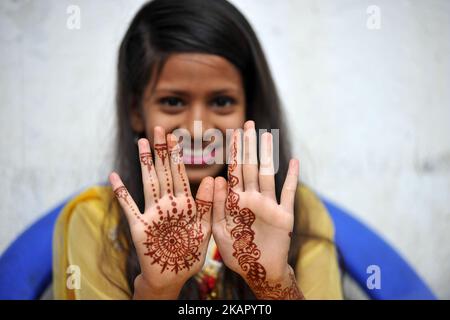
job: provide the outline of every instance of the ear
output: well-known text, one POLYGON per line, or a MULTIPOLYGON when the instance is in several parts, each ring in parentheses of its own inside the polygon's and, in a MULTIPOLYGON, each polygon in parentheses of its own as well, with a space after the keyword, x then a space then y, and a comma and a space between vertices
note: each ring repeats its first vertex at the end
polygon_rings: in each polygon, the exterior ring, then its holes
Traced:
POLYGON ((145 131, 145 123, 144 118, 140 109, 141 108, 139 108, 135 106, 131 106, 130 109, 130 124, 132 129, 136 132, 141 133, 145 131))

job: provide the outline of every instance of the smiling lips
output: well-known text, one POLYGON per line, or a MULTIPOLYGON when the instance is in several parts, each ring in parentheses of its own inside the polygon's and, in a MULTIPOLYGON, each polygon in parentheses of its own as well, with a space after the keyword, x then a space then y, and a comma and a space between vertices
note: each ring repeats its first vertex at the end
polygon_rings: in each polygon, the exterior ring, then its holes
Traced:
POLYGON ((215 155, 215 148, 210 151, 212 152, 204 153, 203 149, 198 149, 194 150, 185 148, 187 149, 183 149, 183 162, 186 164, 190 165, 194 164, 201 165, 211 164, 211 160, 214 159, 215 155))

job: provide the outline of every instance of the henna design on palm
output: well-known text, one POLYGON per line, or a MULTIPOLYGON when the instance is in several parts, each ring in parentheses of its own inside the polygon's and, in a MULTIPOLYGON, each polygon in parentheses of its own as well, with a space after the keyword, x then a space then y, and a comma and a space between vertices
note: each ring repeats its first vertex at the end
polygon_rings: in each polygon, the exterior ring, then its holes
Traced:
POLYGON ((167 269, 176 273, 184 269, 190 269, 195 262, 200 260, 200 255, 199 248, 203 240, 204 236, 199 225, 186 216, 182 210, 179 214, 170 214, 168 210, 166 215, 159 221, 151 226, 145 231, 147 235, 147 241, 143 243, 147 249, 146 255, 152 258, 152 264, 158 264, 162 267, 161 274, 167 269))
POLYGON ((198 220, 201 220, 205 214, 206 214, 211 210, 212 202, 210 201, 205 201, 200 199, 196 199, 196 207, 198 216, 198 220))
MULTIPOLYGON (((114 191, 118 198, 122 198, 128 205, 139 221, 146 226, 145 232, 147 236, 146 240, 143 244, 147 250, 146 255, 153 259, 151 264, 157 264, 161 266, 161 273, 167 270, 177 273, 184 269, 189 270, 196 261, 199 261, 201 253, 199 249, 204 239, 200 220, 211 208, 213 202, 196 199, 197 209, 196 214, 192 215, 192 209, 188 209, 186 214, 184 210, 178 211, 176 202, 172 196, 169 196, 171 200, 172 209, 159 217, 159 221, 153 221, 151 225, 148 225, 129 203, 128 199, 129 195, 125 187, 120 187, 114 191)), ((189 202, 187 208, 191 208, 189 202)))
POLYGON ((266 269, 258 261, 261 256, 261 252, 258 248, 254 241, 255 236, 255 232, 252 228, 255 218, 255 214, 248 208, 240 208, 239 202, 240 198, 239 194, 232 189, 239 183, 239 178, 232 174, 237 165, 236 157, 237 153, 236 139, 232 145, 232 162, 228 168, 228 192, 225 204, 225 208, 235 225, 231 231, 231 236, 234 240, 233 245, 234 250, 233 255, 237 260, 240 267, 246 274, 246 278, 257 298, 272 299, 295 299, 304 298, 297 286, 294 274, 290 274, 291 284, 287 287, 283 288, 280 283, 271 284, 267 279, 266 269))
MULTIPOLYGON (((146 250, 145 255, 151 258, 151 265, 156 264, 161 266, 161 273, 168 271, 177 273, 183 270, 189 270, 196 262, 200 260, 201 253, 200 248, 204 240, 205 236, 202 229, 201 219, 205 213, 209 212, 212 206, 212 202, 199 199, 195 200, 197 208, 193 209, 192 198, 188 192, 188 184, 183 174, 181 174, 181 162, 174 162, 178 164, 178 172, 183 183, 183 188, 186 199, 185 207, 181 208, 171 191, 168 170, 164 165, 164 171, 170 205, 170 209, 165 209, 164 213, 160 203, 158 203, 155 185, 152 176, 150 179, 151 189, 153 193, 158 214, 158 218, 150 223, 146 222, 132 204, 132 200, 126 188, 122 186, 114 190, 116 197, 124 201, 134 215, 145 227, 146 240, 143 243, 146 250)), ((139 157, 141 162, 147 169, 149 174, 152 169, 153 163, 151 153, 143 153, 139 157)), ((166 144, 159 144, 154 146, 157 153, 161 158, 163 162, 167 159, 168 152, 166 144)), ((179 150, 175 150, 178 156, 180 155, 179 150)), ((169 154, 172 158, 173 151, 169 154)))

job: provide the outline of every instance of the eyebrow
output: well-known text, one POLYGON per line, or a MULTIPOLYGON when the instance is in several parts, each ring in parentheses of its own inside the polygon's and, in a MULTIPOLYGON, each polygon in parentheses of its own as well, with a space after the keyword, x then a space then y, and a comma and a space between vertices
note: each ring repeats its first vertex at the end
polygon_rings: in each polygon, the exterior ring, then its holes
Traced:
MULTIPOLYGON (((185 96, 189 96, 190 92, 186 90, 175 89, 171 88, 166 88, 162 87, 164 88, 157 88, 155 89, 155 93, 167 92, 168 93, 176 95, 185 96)), ((213 95, 217 95, 229 93, 238 93, 238 89, 233 87, 227 87, 219 89, 208 92, 208 94, 213 95)))

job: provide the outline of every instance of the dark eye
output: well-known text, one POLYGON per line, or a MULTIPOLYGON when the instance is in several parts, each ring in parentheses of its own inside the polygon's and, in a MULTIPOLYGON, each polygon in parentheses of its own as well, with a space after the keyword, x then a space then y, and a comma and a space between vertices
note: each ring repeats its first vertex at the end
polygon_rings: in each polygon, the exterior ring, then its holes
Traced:
POLYGON ((236 103, 236 100, 230 97, 224 96, 220 96, 215 98, 214 98, 212 102, 212 105, 216 107, 227 107, 232 105, 236 103))
POLYGON ((165 106, 176 107, 182 107, 183 105, 183 101, 180 99, 176 97, 164 97, 159 100, 160 103, 165 106))

